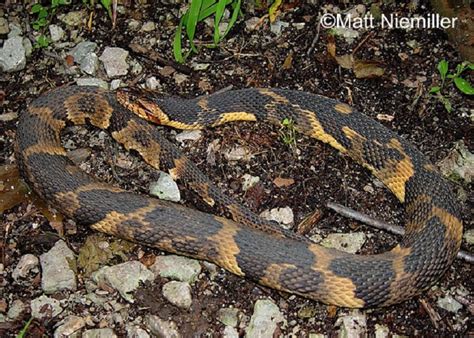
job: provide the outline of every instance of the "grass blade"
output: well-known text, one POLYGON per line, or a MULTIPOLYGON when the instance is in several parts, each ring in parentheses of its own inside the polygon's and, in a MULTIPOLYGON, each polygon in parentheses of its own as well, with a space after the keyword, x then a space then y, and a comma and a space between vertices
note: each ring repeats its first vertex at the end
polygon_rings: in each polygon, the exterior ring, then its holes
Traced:
POLYGON ((225 10, 226 4, 226 0, 219 0, 216 7, 214 23, 214 38, 213 36, 214 44, 216 45, 218 44, 221 38, 220 34, 219 25, 223 16, 225 10))
POLYGON ((198 52, 193 42, 197 25, 202 4, 202 0, 192 0, 190 7, 187 13, 188 16, 186 24, 186 31, 191 47, 194 52, 198 52))
POLYGON ((234 25, 237 20, 240 13, 241 1, 242 0, 238 0, 236 4, 235 5, 232 15, 227 28, 221 38, 223 38, 228 34, 230 30, 234 25))

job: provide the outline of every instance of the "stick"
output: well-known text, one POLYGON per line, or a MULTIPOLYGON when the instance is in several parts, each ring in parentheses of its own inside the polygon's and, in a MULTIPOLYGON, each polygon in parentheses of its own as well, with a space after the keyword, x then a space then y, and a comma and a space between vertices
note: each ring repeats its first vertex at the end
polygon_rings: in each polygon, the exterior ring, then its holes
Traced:
MULTIPOLYGON (((327 207, 344 216, 350 218, 354 219, 378 229, 384 230, 394 234, 403 236, 405 232, 404 228, 376 219, 344 206, 333 202, 328 202, 326 205, 327 207)), ((463 259, 469 263, 474 264, 474 255, 462 250, 458 252, 456 259, 463 259)))

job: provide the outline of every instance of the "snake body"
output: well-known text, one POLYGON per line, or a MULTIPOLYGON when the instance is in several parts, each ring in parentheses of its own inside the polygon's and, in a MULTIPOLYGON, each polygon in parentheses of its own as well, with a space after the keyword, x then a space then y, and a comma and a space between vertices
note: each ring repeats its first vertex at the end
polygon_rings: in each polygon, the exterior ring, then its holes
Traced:
POLYGON ((452 262, 460 246, 462 231, 458 203, 449 185, 423 155, 410 144, 382 125, 338 101, 305 92, 279 89, 252 89, 234 90, 189 100, 174 98, 135 99, 125 92, 119 93, 106 91, 95 87, 80 87, 72 86, 54 90, 37 98, 20 115, 17 133, 17 158, 21 172, 34 191, 65 215, 96 230, 171 252, 213 262, 233 273, 253 280, 272 288, 343 307, 365 307, 386 306, 406 300, 428 288, 443 275, 452 262), (131 113, 130 109, 139 112, 152 112, 159 123, 183 129, 194 129, 241 120, 262 120, 277 124, 286 118, 293 120, 298 131, 327 143, 366 167, 385 184, 406 207, 406 234, 398 245, 388 252, 374 255, 354 255, 319 246, 298 235, 278 230, 274 225, 260 221, 224 195, 214 190, 213 186, 148 123, 131 113), (176 204, 129 192, 98 181, 75 166, 68 158, 60 140, 61 130, 71 124, 77 125, 85 123, 108 130, 115 139, 127 148, 137 150, 147 162, 157 168, 165 161, 169 171, 178 178, 190 180, 192 185, 210 205, 216 202, 226 205, 234 220, 211 215, 176 204))

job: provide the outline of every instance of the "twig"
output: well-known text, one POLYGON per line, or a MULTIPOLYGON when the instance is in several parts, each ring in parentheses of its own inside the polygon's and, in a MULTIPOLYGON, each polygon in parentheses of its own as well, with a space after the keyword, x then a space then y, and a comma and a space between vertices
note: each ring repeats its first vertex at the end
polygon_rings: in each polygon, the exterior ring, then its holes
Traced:
POLYGON ((185 65, 180 64, 168 59, 166 59, 159 55, 159 53, 153 50, 147 48, 138 44, 132 43, 128 47, 135 53, 140 55, 145 58, 155 62, 161 66, 170 66, 176 70, 184 74, 189 75, 192 73, 192 69, 185 65))
MULTIPOLYGON (((405 234, 405 230, 402 227, 385 222, 361 213, 357 211, 336 203, 332 202, 328 202, 326 205, 327 207, 344 216, 350 218, 357 220, 365 224, 369 225, 378 229, 384 230, 394 234, 403 236, 405 234)), ((469 263, 474 264, 474 255, 462 250, 458 252, 456 259, 461 259, 469 263)))
POLYGON ((444 324, 441 320, 441 318, 439 314, 426 300, 421 298, 420 300, 419 300, 422 306, 427 313, 432 323, 436 329, 440 329, 440 322, 444 328, 444 324))
POLYGON ((368 39, 372 37, 374 35, 374 31, 370 31, 366 36, 354 49, 352 53, 352 55, 355 55, 358 50, 366 43, 368 39))
POLYGON ((317 30, 316 35, 313 40, 306 54, 308 56, 312 53, 315 48, 316 44, 319 39, 320 35, 321 24, 320 22, 321 18, 320 14, 317 19, 317 30))

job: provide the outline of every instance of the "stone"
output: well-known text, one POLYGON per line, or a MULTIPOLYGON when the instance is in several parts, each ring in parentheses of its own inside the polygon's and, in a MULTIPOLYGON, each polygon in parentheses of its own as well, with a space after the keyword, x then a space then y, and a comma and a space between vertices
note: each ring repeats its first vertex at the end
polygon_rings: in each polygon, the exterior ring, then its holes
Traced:
POLYGON ((335 326, 341 327, 338 333, 338 337, 342 338, 355 337, 361 337, 366 336, 367 332, 367 319, 365 314, 358 310, 352 310, 349 314, 340 316, 336 321, 335 326))
POLYGON ((64 31, 60 26, 52 24, 50 24, 48 28, 49 28, 49 30, 52 42, 57 42, 63 39, 64 35, 64 31))
POLYGON ((96 50, 97 46, 96 42, 84 41, 79 43, 71 50, 70 50, 68 54, 72 56, 77 64, 80 64, 85 57, 96 50))
POLYGON ((85 327, 86 323, 84 319, 82 317, 74 315, 70 315, 63 320, 57 328, 54 333, 54 338, 57 338, 68 337, 85 327))
POLYGON ((3 46, 0 50, 0 68, 5 72, 14 72, 19 71, 24 69, 26 65, 26 51, 23 44, 23 38, 20 36, 16 36, 8 39, 4 42, 3 46))
POLYGON ((285 22, 278 20, 270 24, 270 28, 271 32, 278 36, 279 36, 284 28, 288 28, 290 24, 287 22, 285 22))
POLYGON ((107 82, 101 79, 97 78, 78 78, 80 79, 76 79, 76 84, 80 86, 95 86, 100 87, 105 89, 109 89, 109 86, 107 82))
POLYGON ((161 172, 159 177, 157 181, 151 183, 149 189, 150 195, 155 196, 163 200, 167 200, 175 202, 179 202, 181 197, 179 189, 176 183, 168 173, 161 172))
POLYGON ((201 271, 201 266, 197 260, 175 255, 168 255, 164 256, 160 256, 156 257, 155 262, 149 269, 156 275, 164 278, 168 278, 184 282, 191 284, 196 281, 201 271))
POLYGON ((186 141, 195 141, 199 140, 202 136, 202 131, 200 130, 185 130, 176 135, 176 139, 178 142, 183 143, 186 141))
POLYGON ((189 309, 192 304, 191 288, 189 284, 184 282, 175 281, 171 281, 163 285, 162 291, 163 295, 169 302, 178 307, 185 309, 189 309))
POLYGON ((367 237, 365 233, 361 232, 356 232, 354 233, 334 233, 330 234, 320 242, 321 245, 330 248, 334 248, 338 250, 343 251, 350 253, 355 253, 359 251, 362 247, 365 242, 367 237))
POLYGON ((127 325, 126 329, 127 333, 127 338, 149 338, 150 336, 147 332, 147 331, 136 325, 127 325))
POLYGON ((129 66, 126 60, 128 56, 129 52, 124 49, 117 47, 106 47, 103 52, 99 59, 103 62, 107 75, 110 78, 127 75, 129 66))
POLYGON ((388 338, 390 333, 390 331, 388 327, 384 325, 376 324, 375 325, 375 338, 388 338))
POLYGON ((244 174, 242 177, 242 190, 245 191, 246 191, 254 186, 260 181, 260 177, 256 176, 253 176, 249 174, 244 174))
POLYGON ((25 278, 31 270, 32 270, 38 267, 39 263, 39 259, 35 256, 31 254, 24 254, 20 259, 17 265, 13 271, 12 274, 13 279, 18 282, 19 278, 25 278))
POLYGON ((92 329, 88 330, 83 333, 82 338, 116 338, 117 336, 113 330, 109 328, 101 328, 99 329, 92 329))
POLYGON ((110 88, 111 90, 115 90, 119 88, 121 86, 122 82, 120 79, 116 79, 112 80, 110 84, 110 88))
POLYGON ((9 28, 10 32, 8 34, 8 39, 15 37, 18 37, 22 35, 23 34, 21 26, 15 23, 11 23, 13 22, 9 23, 9 28))
POLYGON ((118 291, 122 298, 133 304, 134 300, 130 293, 136 290, 139 286, 141 282, 152 281, 154 280, 154 274, 141 263, 137 261, 129 261, 117 265, 104 267, 93 273, 91 277, 94 282, 98 284, 104 282, 111 286, 114 289, 118 291))
POLYGON ((472 183, 474 176, 474 155, 466 146, 463 141, 458 141, 455 145, 454 149, 448 154, 448 156, 438 163, 441 171, 445 176, 455 179, 463 181, 468 184, 472 183))
POLYGON ((160 85, 160 84, 159 80, 155 79, 157 78, 153 76, 150 77, 146 79, 146 84, 147 88, 148 88, 152 90, 156 90, 160 85))
POLYGON ((466 231, 465 232, 463 236, 463 237, 465 241, 468 245, 474 245, 474 229, 470 229, 466 231))
POLYGON ((8 25, 8 21, 5 18, 1 17, 0 18, 0 35, 8 34, 10 30, 8 25))
POLYGON ((285 207, 283 208, 275 208, 270 210, 266 210, 261 213, 260 216, 265 219, 268 220, 277 222, 280 224, 288 226, 294 222, 294 215, 292 209, 289 207, 285 207))
POLYGON ((255 302, 254 309, 249 325, 246 330, 246 337, 251 338, 272 338, 277 328, 277 324, 284 322, 285 320, 277 305, 273 301, 269 299, 260 299, 255 302))
POLYGON ((80 70, 87 74, 94 76, 96 73, 98 68, 99 62, 98 56, 94 52, 90 52, 81 60, 80 65, 80 70))
POLYGON ((238 316, 240 311, 238 309, 234 308, 223 308, 218 311, 217 319, 223 324, 230 327, 237 327, 238 323, 238 316))
POLYGON ((147 325, 152 334, 159 337, 166 338, 181 338, 181 334, 178 332, 176 323, 169 321, 164 320, 159 317, 155 315, 148 315, 147 320, 146 318, 147 325))
POLYGON ((438 307, 442 308, 447 311, 454 313, 455 313, 460 310, 463 306, 463 305, 456 301, 453 297, 449 295, 445 295, 444 297, 438 299, 437 302, 438 307))
POLYGON ((36 298, 31 301, 31 317, 38 319, 49 318, 53 318, 60 314, 63 310, 58 300, 43 295, 37 298, 36 298))
POLYGON ((14 320, 18 318, 23 312, 26 308, 25 304, 20 300, 18 299, 12 302, 7 313, 7 318, 14 320))
POLYGON ((82 25, 85 20, 88 16, 82 11, 70 11, 63 15, 58 16, 59 19, 67 25, 72 26, 78 26, 82 25))
POLYGON ((226 326, 224 329, 223 334, 223 338, 239 338, 239 333, 236 328, 230 326, 226 326))
POLYGON ((152 21, 146 21, 148 22, 144 23, 141 29, 142 31, 146 32, 150 32, 155 30, 156 26, 154 22, 152 21))
POLYGON ((42 270, 42 276, 41 283, 43 291, 47 294, 51 294, 59 291, 68 290, 74 291, 77 289, 77 285, 75 273, 71 266, 75 266, 75 256, 64 241, 60 240, 55 243, 55 245, 49 251, 41 255, 40 259, 42 270))

